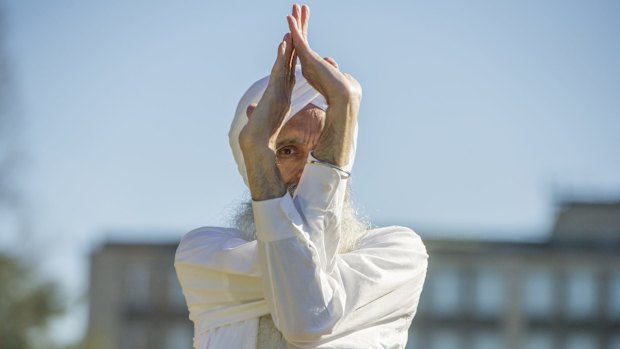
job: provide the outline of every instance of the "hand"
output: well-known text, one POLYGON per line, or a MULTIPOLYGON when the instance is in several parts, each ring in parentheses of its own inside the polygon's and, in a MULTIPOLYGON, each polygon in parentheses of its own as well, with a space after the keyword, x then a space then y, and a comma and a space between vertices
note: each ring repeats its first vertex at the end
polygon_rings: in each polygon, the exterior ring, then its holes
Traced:
POLYGON ((301 61, 302 73, 309 83, 326 98, 328 105, 326 113, 325 126, 313 152, 314 156, 321 161, 330 163, 337 166, 346 166, 351 162, 353 154, 353 146, 357 121, 357 117, 361 100, 361 86, 354 78, 339 71, 338 64, 331 58, 322 58, 310 48, 307 37, 310 12, 307 5, 300 7, 295 3, 292 15, 286 16, 296 53, 301 61))
POLYGON ((241 148, 245 156, 246 151, 256 150, 267 147, 273 150, 276 136, 281 126, 283 119, 290 108, 292 90, 295 82, 295 66, 297 60, 292 42, 291 35, 287 33, 278 47, 277 57, 271 71, 268 85, 258 105, 248 107, 248 122, 240 134, 239 139, 241 148))
POLYGON ((290 34, 286 34, 278 47, 277 57, 271 72, 268 85, 261 99, 256 107, 248 107, 248 122, 239 135, 239 140, 244 159, 252 199, 257 201, 280 197, 286 193, 286 188, 276 165, 275 141, 283 120, 290 107, 292 90, 295 82, 295 72, 296 58, 290 34))
POLYGON ((288 23, 296 53, 301 61, 302 71, 304 76, 312 86, 324 96, 330 105, 335 102, 358 102, 361 97, 361 86, 352 76, 343 73, 339 71, 338 66, 333 59, 329 58, 324 59, 314 51, 310 47, 308 43, 308 25, 310 14, 309 6, 303 5, 300 9, 299 5, 294 4, 292 15, 287 16, 288 23))

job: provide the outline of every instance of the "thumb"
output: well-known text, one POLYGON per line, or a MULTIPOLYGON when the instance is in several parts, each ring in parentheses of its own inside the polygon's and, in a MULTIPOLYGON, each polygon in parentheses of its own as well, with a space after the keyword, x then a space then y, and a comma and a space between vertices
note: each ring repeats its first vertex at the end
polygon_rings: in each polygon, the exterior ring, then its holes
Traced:
POLYGON ((331 64, 331 65, 337 69, 339 69, 339 66, 337 62, 331 57, 324 57, 324 60, 331 64))

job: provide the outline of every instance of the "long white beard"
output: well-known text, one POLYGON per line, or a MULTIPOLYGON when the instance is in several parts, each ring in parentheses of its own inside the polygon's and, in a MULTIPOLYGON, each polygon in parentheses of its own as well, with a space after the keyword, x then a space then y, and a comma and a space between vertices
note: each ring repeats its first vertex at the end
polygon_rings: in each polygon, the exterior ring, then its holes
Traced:
MULTIPOLYGON (((347 187, 344 200, 341 225, 341 230, 340 243, 338 253, 345 253, 354 250, 359 241, 370 228, 371 226, 368 220, 359 216, 357 210, 352 202, 349 187, 347 187)), ((245 234, 244 238, 249 241, 256 240, 256 232, 253 212, 251 202, 245 202, 240 205, 232 219, 231 224, 245 234)))

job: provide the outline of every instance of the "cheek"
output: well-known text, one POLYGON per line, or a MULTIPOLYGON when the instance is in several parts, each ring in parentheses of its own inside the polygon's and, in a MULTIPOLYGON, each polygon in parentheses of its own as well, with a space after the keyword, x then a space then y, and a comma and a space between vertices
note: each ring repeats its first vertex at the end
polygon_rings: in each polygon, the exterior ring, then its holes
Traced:
POLYGON ((288 184, 294 180, 296 180, 296 177, 300 175, 303 170, 307 157, 298 156, 300 157, 289 158, 278 160, 278 168, 280 172, 282 178, 285 183, 288 184))

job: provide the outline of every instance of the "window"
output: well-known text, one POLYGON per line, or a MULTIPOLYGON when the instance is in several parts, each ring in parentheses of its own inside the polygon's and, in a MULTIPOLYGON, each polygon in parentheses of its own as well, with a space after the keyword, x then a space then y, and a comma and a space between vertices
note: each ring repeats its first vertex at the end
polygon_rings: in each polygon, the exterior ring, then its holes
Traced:
POLYGON ((446 268, 444 269, 440 269, 433 273, 430 286, 432 305, 433 311, 438 315, 454 315, 460 310, 460 297, 461 293, 460 280, 457 270, 446 268))
POLYGON ((143 323, 137 322, 131 322, 122 329, 123 334, 120 339, 120 345, 121 349, 148 349, 148 338, 147 327, 143 323))
POLYGON ((150 286, 151 280, 151 275, 149 265, 143 261, 133 261, 128 264, 125 275, 126 295, 126 300, 130 305, 139 306, 145 306, 150 302, 151 294, 151 290, 150 286))
POLYGON ((434 332, 431 338, 431 349, 462 349, 462 342, 460 337, 457 331, 449 330, 439 330, 434 332))
POLYGON ((524 286, 523 299, 526 315, 532 318, 542 318, 549 317, 553 308, 553 293, 554 289, 553 280, 553 276, 550 270, 544 269, 536 269, 526 272, 524 286))
POLYGON ((620 349, 620 334, 616 334, 610 338, 609 347, 607 348, 612 349, 620 349))
POLYGON ((524 349, 554 349, 553 337, 550 332, 533 332, 528 334, 524 342, 524 349))
POLYGON ((594 349, 598 348, 595 337, 591 334, 585 333, 573 333, 568 336, 566 340, 566 344, 565 349, 594 349))
POLYGON ((593 271, 584 269, 569 271, 567 277, 566 292, 566 312, 569 317, 575 319, 587 319, 593 317, 597 309, 597 292, 596 275, 593 271))
POLYGON ((485 332, 480 332, 476 334, 473 338, 473 349, 492 349, 505 348, 506 346, 500 333, 491 331, 483 331, 485 332))
POLYGON ((166 330, 165 339, 165 344, 164 348, 169 349, 192 349, 193 345, 193 330, 190 324, 185 322, 179 322, 167 326, 166 330))
POLYGON ((608 299, 609 303, 608 305, 609 317, 616 320, 620 320, 620 272, 616 272, 611 275, 609 282, 609 294, 608 299))
POLYGON ((479 271, 476 275, 474 287, 474 310, 477 315, 483 317, 492 317, 501 315, 504 309, 504 296, 505 292, 502 274, 497 270, 488 269, 479 271))

